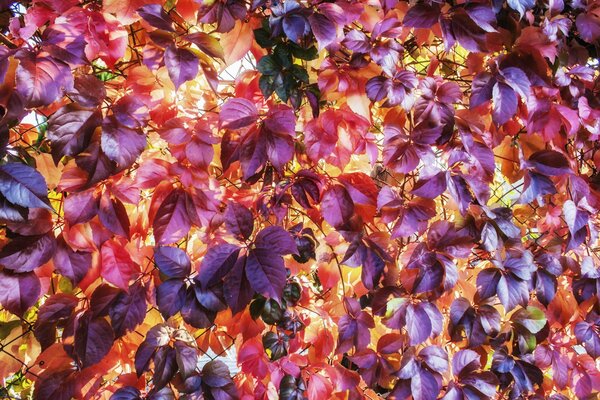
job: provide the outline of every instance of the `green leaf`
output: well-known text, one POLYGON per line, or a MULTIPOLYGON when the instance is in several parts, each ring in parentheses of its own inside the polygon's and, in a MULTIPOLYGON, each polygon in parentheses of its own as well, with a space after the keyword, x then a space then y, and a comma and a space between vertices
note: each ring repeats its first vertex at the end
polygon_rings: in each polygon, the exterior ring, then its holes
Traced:
POLYGON ((273 55, 266 55, 261 58, 257 65, 257 69, 261 74, 266 75, 275 75, 281 71, 281 66, 277 62, 273 55))
POLYGON ((261 29, 255 29, 254 32, 255 39, 261 48, 270 48, 274 46, 275 46, 276 42, 272 40, 270 36, 270 32, 263 28, 259 28, 261 29))
POLYGON ((291 68, 293 64, 292 54, 288 46, 281 44, 275 47, 274 52, 274 56, 279 64, 285 68, 291 68))
POLYGON ((303 48, 294 43, 293 43, 291 47, 292 55, 297 58, 308 61, 314 60, 318 58, 318 49, 314 46, 307 48, 303 48))
POLYGON ((545 326, 547 321, 543 311, 533 306, 526 307, 528 308, 518 310, 511 318, 514 323, 521 326, 526 329, 530 332, 534 334, 539 332, 545 326))
POLYGON ((271 96, 274 91, 274 80, 272 76, 264 75, 259 78, 259 87, 264 97, 267 98, 271 96))

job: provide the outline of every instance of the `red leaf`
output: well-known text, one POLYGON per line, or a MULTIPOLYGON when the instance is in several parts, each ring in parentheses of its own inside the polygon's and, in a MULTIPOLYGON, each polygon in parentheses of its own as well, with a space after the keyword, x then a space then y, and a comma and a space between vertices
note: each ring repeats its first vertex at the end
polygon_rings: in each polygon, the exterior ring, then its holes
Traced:
POLYGON ((129 287, 129 283, 138 270, 138 268, 131 258, 128 252, 122 244, 114 238, 105 242, 101 248, 101 275, 105 280, 122 289, 123 290, 127 291, 129 287))

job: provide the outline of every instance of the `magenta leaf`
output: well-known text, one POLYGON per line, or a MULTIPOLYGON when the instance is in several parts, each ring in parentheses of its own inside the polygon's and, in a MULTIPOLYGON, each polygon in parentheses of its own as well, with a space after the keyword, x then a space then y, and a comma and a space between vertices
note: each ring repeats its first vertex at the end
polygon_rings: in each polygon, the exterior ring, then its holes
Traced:
POLYGON ((160 245, 170 244, 176 242, 185 236, 189 231, 191 224, 186 204, 187 193, 181 189, 173 189, 161 204, 153 221, 153 229, 156 242, 160 245))
POLYGON ((348 192, 344 186, 336 184, 329 187, 323 194, 321 202, 321 211, 325 220, 335 228, 339 228, 343 226, 347 223, 354 213, 354 204, 348 192))
POLYGON ((114 285, 125 291, 129 290, 129 282, 137 272, 136 266, 128 252, 121 244, 114 240, 109 240, 104 243, 100 249, 101 257, 101 276, 109 282, 114 285))
POLYGON ((164 58, 168 73, 171 80, 174 83, 176 90, 184 83, 195 78, 198 73, 199 67, 199 60, 192 52, 184 48, 179 48, 172 44, 165 51, 164 58))
POLYGON ((247 99, 241 98, 231 98, 221 107, 221 111, 219 114, 219 124, 221 128, 228 129, 238 129, 256 123, 258 119, 258 111, 255 105, 247 99))
POLYGON ((6 199, 12 203, 23 207, 32 208, 45 208, 52 211, 47 195, 48 189, 44 177, 36 170, 28 165, 17 162, 12 162, 0 166, 0 192, 6 199))

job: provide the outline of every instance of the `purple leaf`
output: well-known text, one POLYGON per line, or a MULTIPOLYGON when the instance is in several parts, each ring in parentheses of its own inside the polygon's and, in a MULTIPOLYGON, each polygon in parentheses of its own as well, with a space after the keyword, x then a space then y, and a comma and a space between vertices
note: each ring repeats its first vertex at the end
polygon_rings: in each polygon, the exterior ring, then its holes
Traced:
POLYGON ((227 230, 239 240, 244 241, 249 239, 253 231, 254 225, 254 217, 251 211, 243 205, 235 202, 230 202, 227 207, 224 215, 225 223, 227 230))
POLYGON ((156 390, 161 389, 167 385, 167 384, 173 377, 177 371, 176 352, 174 348, 167 346, 159 348, 156 352, 154 359, 155 368, 154 369, 153 380, 154 386, 156 390))
POLYGON ((255 242, 256 247, 271 251, 281 256, 288 254, 299 254, 295 240, 289 232, 278 226, 269 226, 259 232, 256 237, 255 242))
POLYGON ((190 376, 195 370, 198 363, 198 350, 183 341, 178 340, 174 342, 174 347, 176 351, 176 360, 181 376, 185 379, 190 376))
POLYGON ((39 309, 37 318, 34 327, 34 335, 44 350, 56 342, 56 329, 58 321, 69 318, 77 305, 79 300, 76 296, 69 294, 58 293, 49 297, 39 309))
POLYGON ((568 227, 572 235, 574 235, 588 224, 589 218, 589 212, 579 209, 572 200, 566 200, 563 205, 563 213, 568 227))
POLYGON ((252 288, 257 292, 268 298, 280 299, 286 282, 286 272, 283 260, 280 256, 274 256, 270 249, 261 248, 257 248, 249 252, 245 269, 247 278, 252 288))
POLYGON ((600 20, 595 13, 591 12, 582 12, 577 15, 576 21, 576 26, 579 33, 582 39, 591 44, 595 43, 600 37, 600 20))
POLYGON ((557 193, 554 183, 547 176, 530 171, 526 171, 524 178, 524 189, 518 201, 521 204, 528 204, 541 197, 548 194, 553 194, 557 193))
POLYGON ((184 321, 196 328, 208 328, 212 326, 217 313, 207 309, 200 304, 195 294, 195 288, 189 287, 184 291, 185 295, 185 300, 182 308, 181 309, 181 316, 183 317, 184 321))
POLYGON ((479 295, 482 299, 486 299, 495 295, 498 287, 498 283, 501 277, 501 275, 497 269, 493 268, 488 268, 480 271, 477 275, 476 281, 477 291, 479 295))
POLYGON ((36 170, 28 165, 17 162, 12 162, 0 166, 0 193, 9 201, 14 204, 28 208, 45 208, 52 211, 47 195, 48 189, 44 177, 36 170))
POLYGON ((419 357, 433 370, 437 372, 442 373, 446 372, 448 368, 448 355, 445 350, 438 346, 433 345, 426 347, 419 352, 419 357))
POLYGON ((412 376, 410 388, 411 388, 411 393, 414 400, 435 400, 440 392, 440 385, 438 381, 431 372, 421 368, 416 374, 412 376))
POLYGON ((185 251, 179 248, 167 246, 160 246, 155 248, 154 257, 154 261, 161 272, 170 278, 185 278, 191 272, 191 263, 189 257, 185 251))
POLYGON ((186 290, 184 281, 177 279, 169 279, 158 286, 156 290, 156 303, 160 312, 166 320, 181 310, 186 300, 186 290))
POLYGON ((110 116, 104 120, 102 125, 101 146, 103 152, 109 159, 117 163, 118 166, 123 169, 131 166, 143 151, 146 146, 146 136, 138 129, 133 129, 118 122, 114 116, 110 116))
POLYGON ((32 306, 35 304, 41 295, 41 286, 39 278, 33 272, 21 273, 18 274, 12 273, 7 270, 0 270, 0 304, 11 313, 21 316, 32 306))
POLYGON ((145 339, 140 345, 137 349, 134 358, 134 363, 136 371, 137 376, 140 377, 149 368, 150 362, 154 356, 156 351, 156 346, 149 344, 145 339))
POLYGON ((513 89, 506 84, 497 81, 493 88, 493 121, 499 125, 502 125, 511 119, 517 111, 518 103, 518 99, 513 89))
POLYGON ((129 288, 129 293, 125 292, 121 292, 116 298, 109 308, 109 313, 116 338, 118 338, 133 330, 144 321, 147 309, 146 302, 146 290, 138 281, 129 288))
POLYGON ((518 305, 526 306, 529 300, 529 291, 527 282, 522 281, 511 274, 503 274, 499 279, 497 287, 497 294, 502 304, 507 312, 513 309, 518 305))
POLYGON ((409 304, 406 310, 406 328, 410 344, 414 345, 422 343, 430 336, 432 328, 431 322, 427 313, 420 304, 409 304))
POLYGON ((118 235, 129 238, 130 232, 130 224, 126 209, 121 201, 117 198, 112 197, 106 190, 100 200, 100 204, 98 212, 98 216, 100 220, 105 227, 116 235, 118 235))
POLYGON ((90 301, 90 310, 93 316, 96 317, 105 316, 109 314, 110 308, 116 299, 122 291, 122 290, 108 284, 103 283, 96 288, 92 294, 90 301))
POLYGON ((527 98, 530 92, 530 83, 529 79, 523 70, 519 68, 513 67, 508 67, 500 70, 500 74, 504 79, 504 83, 508 84, 512 89, 522 97, 527 98))
POLYGON ((70 90, 73 86, 73 77, 69 66, 61 61, 49 56, 37 56, 31 52, 25 52, 19 59, 20 62, 16 71, 16 89, 18 93, 24 101, 26 107, 31 108, 40 107, 49 105, 59 99, 63 94, 65 90, 70 90))
POLYGON ((223 287, 225 299, 234 314, 244 309, 250 301, 254 293, 249 281, 247 278, 246 267, 248 257, 244 254, 242 257, 238 258, 231 270, 224 278, 223 287))
POLYGON ((4 247, 0 251, 0 264, 9 269, 15 272, 29 272, 48 262, 52 257, 56 249, 56 240, 50 232, 49 234, 38 236, 19 236, 13 239, 4 247))
POLYGON ((156 242, 161 245, 168 244, 176 242, 182 238, 188 233, 191 226, 191 222, 188 213, 186 203, 186 192, 181 189, 173 189, 170 193, 164 200, 160 206, 153 221, 153 229, 156 242))
POLYGON ((249 125, 254 124, 258 121, 258 111, 255 104, 244 98, 231 98, 221 107, 221 111, 219 114, 219 127, 225 129, 237 129, 245 127, 249 125))
POLYGON ((425 198, 434 199, 445 191, 447 186, 446 176, 447 176, 446 172, 442 171, 432 176, 427 178, 422 178, 417 181, 415 185, 411 191, 412 194, 425 198))
POLYGON ((139 400, 142 398, 139 389, 131 386, 126 386, 118 389, 114 393, 109 400, 139 400))
POLYGON ((571 173, 572 171, 570 167, 569 162, 563 153, 553 150, 544 150, 533 153, 529 158, 527 164, 541 174, 551 176, 557 176, 571 173))
POLYGON ((221 388, 233 382, 232 381, 229 370, 226 364, 219 360, 214 360, 205 364, 202 370, 202 379, 204 384, 210 387, 215 388, 221 388))
POLYGON ((429 5, 424 3, 420 3, 413 6, 409 9, 405 16, 403 20, 403 24, 408 27, 421 28, 429 28, 435 24, 440 16, 440 9, 437 4, 429 5))
POLYGON ((137 10, 138 14, 147 22, 152 26, 156 28, 171 32, 175 32, 173 25, 173 21, 169 15, 160 4, 149 4, 142 7, 137 10))
POLYGON ((531 9, 535 6, 535 0, 508 0, 508 4, 511 8, 519 13, 521 18, 524 16, 525 12, 531 9))
POLYGON ((74 225, 81 223, 87 222, 97 215, 99 204, 99 194, 95 192, 95 188, 86 191, 75 193, 69 193, 67 197, 64 200, 64 216, 69 224, 74 225))
POLYGON ((348 48, 348 49, 358 53, 367 53, 371 50, 371 45, 368 37, 362 32, 358 30, 354 29, 348 32, 342 42, 342 44, 348 48))
POLYGON ((321 212, 325 220, 336 229, 342 227, 351 218, 354 213, 354 204, 348 192, 344 186, 340 185, 334 185, 325 190, 322 197, 321 204, 321 212))
POLYGON ((459 376, 463 374, 463 372, 468 373, 476 370, 481 367, 480 359, 480 355, 474 351, 469 349, 463 349, 454 354, 452 358, 452 369, 455 376, 459 376))
POLYGON ((472 89, 470 99, 470 107, 474 108, 492 99, 493 95, 493 89, 496 83, 496 79, 488 72, 481 72, 475 76, 472 82, 472 89))
POLYGON ((101 112, 97 109, 92 110, 81 107, 75 103, 71 103, 61 108, 49 118, 48 123, 47 137, 51 142, 51 149, 54 160, 56 164, 63 156, 74 156, 80 153, 86 149, 95 130, 102 122, 101 112))
POLYGON ((476 3, 467 3, 465 6, 465 10, 469 16, 479 27, 487 32, 498 32, 493 26, 496 22, 496 15, 492 8, 486 4, 476 3))
POLYGON ((107 355, 113 345, 114 337, 113 329, 106 319, 102 318, 92 318, 91 314, 86 313, 79 319, 77 328, 75 332, 74 347, 75 353, 82 367, 85 368, 98 363, 107 355))
POLYGON ((202 261, 197 279, 204 288, 211 286, 221 280, 234 266, 239 255, 240 247, 226 243, 212 247, 211 246, 202 261))
POLYGON ((195 78, 198 73, 199 67, 199 60, 192 52, 186 49, 176 47, 174 44, 167 47, 164 56, 164 60, 169 76, 175 87, 177 89, 184 83, 195 78))
POLYGON ((321 14, 317 13, 313 13, 308 19, 314 35, 321 49, 325 48, 331 44, 336 40, 337 36, 337 32, 335 24, 331 20, 325 16, 321 14))
POLYGON ((73 285, 77 285, 85 276, 92 265, 92 254, 88 252, 74 251, 64 240, 61 235, 57 241, 57 245, 55 253, 53 255, 53 263, 58 273, 70 279, 73 285))

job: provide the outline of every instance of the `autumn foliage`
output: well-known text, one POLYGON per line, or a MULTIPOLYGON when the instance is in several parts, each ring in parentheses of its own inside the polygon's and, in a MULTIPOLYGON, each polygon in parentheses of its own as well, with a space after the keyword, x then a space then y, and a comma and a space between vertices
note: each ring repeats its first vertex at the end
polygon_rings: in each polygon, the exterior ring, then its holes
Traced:
POLYGON ((600 391, 600 265, 598 236, 600 200, 600 0, 522 0, 410 0, 85 0, 0 0, 0 398, 67 399, 309 399, 593 399, 600 391))

